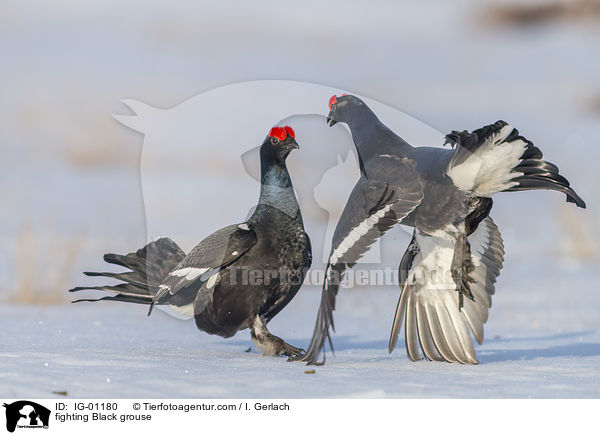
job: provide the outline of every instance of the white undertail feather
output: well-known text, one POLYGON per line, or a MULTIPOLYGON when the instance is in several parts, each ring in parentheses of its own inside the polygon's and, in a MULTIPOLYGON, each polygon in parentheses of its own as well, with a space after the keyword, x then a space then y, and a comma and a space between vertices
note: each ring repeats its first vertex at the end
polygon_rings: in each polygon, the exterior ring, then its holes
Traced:
POLYGON ((454 289, 455 285, 451 275, 450 267, 454 253, 454 246, 452 242, 446 239, 435 237, 424 236, 417 232, 416 240, 421 250, 414 261, 408 276, 409 285, 417 284, 426 286, 422 291, 436 291, 441 290, 454 289))
POLYGON ((448 167, 447 174, 460 190, 473 192, 476 196, 485 197, 490 197, 494 194, 519 184, 511 180, 522 173, 513 171, 520 164, 520 159, 526 148, 526 143, 520 139, 516 139, 510 142, 503 142, 513 130, 512 126, 506 125, 498 132, 493 134, 459 165, 448 167))
POLYGON ((194 315, 194 308, 193 303, 189 303, 189 304, 181 306, 178 306, 170 304, 168 306, 173 310, 179 314, 186 317, 193 317, 194 315))

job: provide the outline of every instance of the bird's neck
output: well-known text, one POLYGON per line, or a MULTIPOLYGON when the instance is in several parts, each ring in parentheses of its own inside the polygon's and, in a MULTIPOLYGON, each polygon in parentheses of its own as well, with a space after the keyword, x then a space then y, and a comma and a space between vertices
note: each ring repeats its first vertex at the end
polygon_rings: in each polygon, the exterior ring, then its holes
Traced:
POLYGON ((285 162, 276 162, 268 156, 261 156, 261 187, 259 200, 257 208, 255 212, 255 218, 260 218, 257 214, 264 213, 266 208, 271 207, 278 209, 293 218, 300 215, 298 202, 294 193, 292 182, 288 171, 285 162))
POLYGON ((355 146, 359 155, 361 165, 361 169, 364 173, 364 163, 368 161, 372 157, 383 154, 391 154, 399 156, 405 156, 409 154, 412 148, 407 142, 397 135, 378 119, 378 118, 366 105, 355 108, 348 113, 347 124, 350 129, 355 146))

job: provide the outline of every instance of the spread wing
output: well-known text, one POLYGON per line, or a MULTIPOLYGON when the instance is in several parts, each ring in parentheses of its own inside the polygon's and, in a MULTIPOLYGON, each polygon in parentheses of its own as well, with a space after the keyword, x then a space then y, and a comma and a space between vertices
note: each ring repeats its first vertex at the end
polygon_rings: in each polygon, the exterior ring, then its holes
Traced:
POLYGON ((496 279, 502 267, 504 250, 502 239, 497 227, 490 217, 486 217, 480 224, 476 231, 467 238, 470 245, 471 259, 474 269, 470 274, 472 292, 475 300, 464 299, 462 309, 459 309, 455 282, 450 275, 450 266, 455 248, 451 241, 436 237, 425 236, 416 231, 412 241, 400 264, 400 283, 402 291, 398 304, 390 338, 389 351, 394 350, 403 321, 405 320, 405 345, 410 359, 414 361, 422 358, 419 349, 419 345, 425 357, 431 360, 476 364, 477 360, 469 328, 480 345, 483 340, 483 325, 487 320, 496 279), (444 276, 439 276, 439 271, 445 271, 444 276))
POLYGON ((162 281, 150 307, 149 314, 151 313, 152 306, 157 303, 170 303, 174 299, 186 299, 176 301, 175 305, 182 306, 193 302, 196 297, 203 297, 197 294, 198 289, 203 292, 215 286, 201 286, 205 281, 209 281, 216 271, 233 263, 246 253, 256 242, 257 238, 253 229, 246 222, 226 227, 217 231, 206 238, 193 248, 189 253, 162 281), (189 288, 192 292, 186 292, 189 288))
POLYGON ((326 338, 330 341, 330 328, 334 329, 332 313, 335 308, 335 301, 341 281, 346 269, 353 266, 371 246, 377 240, 387 231, 403 219, 418 206, 423 197, 423 188, 421 180, 413 162, 406 158, 384 155, 370 159, 365 166, 366 176, 362 175, 350 195, 335 230, 332 242, 332 247, 325 275, 320 306, 310 346, 305 355, 297 360, 315 364, 326 338))

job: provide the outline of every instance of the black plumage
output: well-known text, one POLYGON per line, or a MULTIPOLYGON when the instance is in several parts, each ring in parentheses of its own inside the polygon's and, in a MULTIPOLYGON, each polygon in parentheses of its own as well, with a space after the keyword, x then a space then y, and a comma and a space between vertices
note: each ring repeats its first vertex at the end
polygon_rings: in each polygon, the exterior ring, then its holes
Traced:
POLYGON ((136 252, 125 255, 107 254, 104 261, 127 267, 130 273, 84 272, 90 276, 101 276, 119 279, 125 282, 113 286, 77 287, 69 291, 91 289, 117 293, 98 299, 81 299, 77 301, 112 300, 150 305, 149 315, 154 305, 166 305, 183 314, 193 315, 198 329, 229 338, 242 329, 250 328, 252 338, 265 354, 277 355, 302 356, 302 350, 288 344, 268 331, 266 324, 285 307, 297 293, 311 264, 311 251, 310 240, 304 229, 302 217, 285 161, 292 149, 298 148, 293 130, 289 127, 273 127, 260 149, 261 171, 261 190, 258 203, 251 217, 245 222, 220 229, 203 240, 186 255, 172 240, 165 238, 152 242, 136 252))
POLYGON ((585 209, 585 204, 554 165, 542 160, 542 152, 506 122, 500 121, 469 133, 453 131, 445 139, 454 149, 413 147, 385 126, 362 100, 350 94, 330 99, 328 123, 345 122, 350 129, 359 157, 361 176, 350 196, 336 227, 314 333, 307 354, 296 359, 314 364, 333 328, 333 312, 341 276, 347 267, 352 267, 375 240, 397 223, 414 227, 413 238, 400 263, 399 275, 402 292, 398 303, 388 350, 393 351, 403 320, 405 327, 406 348, 411 360, 420 359, 419 346, 427 359, 477 363, 469 328, 479 343, 483 340, 483 324, 487 319, 495 283, 504 259, 503 242, 497 227, 489 216, 493 204, 491 196, 497 192, 539 189, 556 190, 565 193, 568 200, 585 209))

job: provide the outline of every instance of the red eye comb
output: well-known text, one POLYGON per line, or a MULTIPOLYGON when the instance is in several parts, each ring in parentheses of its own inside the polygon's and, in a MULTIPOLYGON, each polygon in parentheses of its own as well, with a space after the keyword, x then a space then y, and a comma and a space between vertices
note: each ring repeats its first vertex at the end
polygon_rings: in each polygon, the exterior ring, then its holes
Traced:
POLYGON ((328 108, 329 106, 329 110, 331 110, 332 105, 336 103, 337 102, 337 98, 336 95, 334 95, 329 99, 328 108))
POLYGON ((294 130, 290 127, 289 126, 285 126, 283 127, 273 127, 269 132, 268 136, 271 137, 278 139, 280 141, 282 141, 286 139, 288 135, 292 137, 293 138, 295 138, 295 134, 294 130))
MULTIPOLYGON (((334 95, 330 98, 329 103, 329 110, 331 110, 332 105, 336 103, 337 103, 337 99, 336 95, 334 95)), ((341 94, 342 98, 344 96, 347 96, 347 94, 343 93, 345 94, 341 94)))

